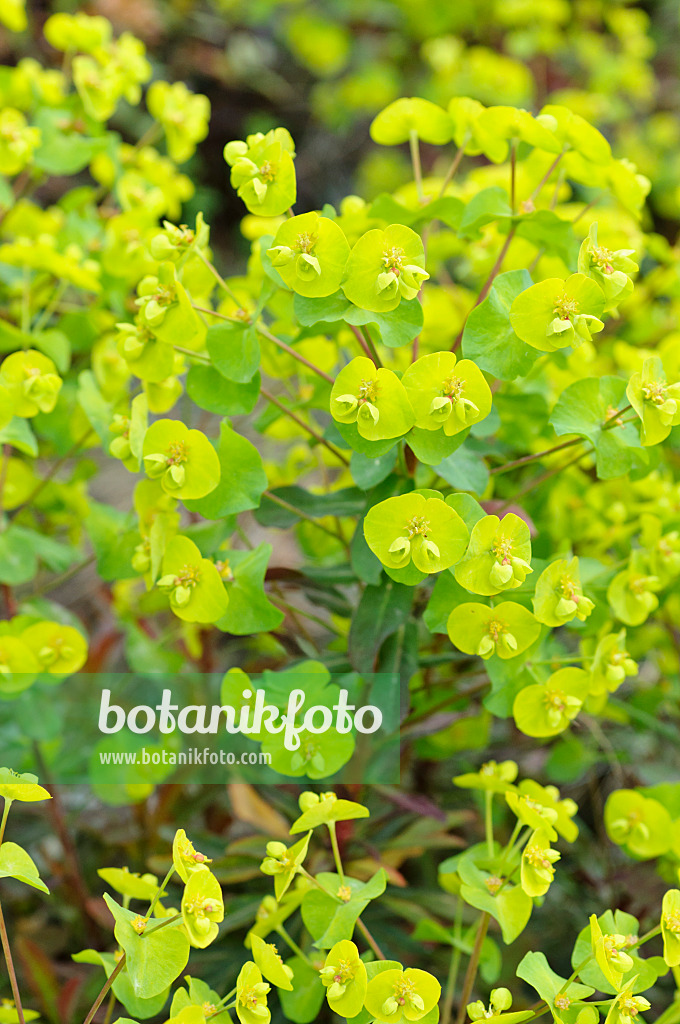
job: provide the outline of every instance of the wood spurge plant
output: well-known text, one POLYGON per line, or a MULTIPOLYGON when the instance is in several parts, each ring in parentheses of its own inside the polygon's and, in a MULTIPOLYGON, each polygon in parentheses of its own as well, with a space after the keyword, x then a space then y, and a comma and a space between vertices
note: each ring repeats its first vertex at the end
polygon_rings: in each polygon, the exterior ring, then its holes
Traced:
POLYGON ((651 103, 651 51, 670 23, 667 4, 501 0, 429 4, 217 0, 46 5, 0 0, 0 335, 0 763, 0 1024, 262 1023, 327 1021, 519 1024, 550 1015, 557 1024, 680 1024, 680 371, 677 124, 651 103), (209 752, 202 686, 217 686, 216 711, 257 722, 206 785, 191 772, 209 752), (334 128, 336 146, 311 145, 292 100, 285 117, 286 66, 268 67, 271 40, 303 69, 313 122, 334 128), (389 759, 341 724, 367 688, 393 743, 395 777, 378 778, 389 759), (178 68, 197 45, 200 84, 172 80, 168 34, 188 25, 178 68), (247 114, 215 108, 212 78, 247 86, 247 114), (110 698, 96 742, 85 738, 92 693, 110 698), (320 711, 323 724, 288 709, 291 690, 320 711), (185 704, 169 727, 169 680, 185 704), (210 39, 224 23, 234 29, 222 52, 210 39), (85 762, 88 781, 66 786, 85 762), (354 178, 345 161, 361 149, 354 178))

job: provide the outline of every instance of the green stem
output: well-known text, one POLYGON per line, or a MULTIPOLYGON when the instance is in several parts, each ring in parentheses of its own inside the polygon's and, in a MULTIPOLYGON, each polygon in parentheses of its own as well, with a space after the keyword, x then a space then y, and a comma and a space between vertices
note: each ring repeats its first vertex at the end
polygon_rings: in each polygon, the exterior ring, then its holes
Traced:
POLYGON ((275 396, 271 394, 265 389, 261 387, 260 391, 264 398, 275 406, 317 441, 321 444, 346 466, 349 466, 349 461, 345 455, 337 449, 312 427, 303 420, 292 410, 287 407, 275 396))
POLYGON ((493 818, 493 793, 488 789, 485 793, 485 831, 488 855, 492 858, 494 851, 493 818))
POLYGON ((35 487, 22 504, 21 508, 31 504, 53 478, 63 465, 76 454, 89 437, 95 431, 90 426, 85 432, 71 447, 65 454, 52 465, 48 473, 35 487))
MULTIPOLYGON (((452 948, 446 983, 441 1019, 441 1024, 450 1024, 454 996, 461 958, 460 944, 455 944, 452 948)), ((459 941, 461 928, 463 903, 459 896, 456 902, 456 909, 454 923, 454 937, 459 941)))
POLYGON ((340 879, 341 885, 344 885, 344 873, 336 833, 335 821, 331 821, 327 823, 330 835, 331 843, 336 869, 340 879))
POLYGON ((11 989, 14 1001, 18 1019, 18 1024, 25 1024, 25 1019, 22 1006, 15 969, 13 962, 5 923, 1 903, 0 905, 0 941, 9 976, 11 989))
POLYGON ((210 260, 203 254, 198 246, 195 250, 195 253, 213 275, 219 284, 230 298, 236 303, 237 307, 241 308, 241 304, 235 294, 210 260))
POLYGON ((594 953, 590 953, 574 970, 570 976, 556 995, 556 997, 564 994, 579 975, 583 968, 587 966, 594 957, 594 953))
POLYGON ((4 801, 4 806, 2 818, 0 822, 0 846, 2 845, 7 821, 13 800, 5 796, 4 801))
POLYGON ((422 170, 418 136, 416 131, 412 129, 409 134, 409 143, 415 183, 419 202, 422 206, 424 202, 424 198, 422 178, 422 170))
POLYGON ((150 919, 159 900, 164 893, 167 885, 175 872, 174 864, 166 875, 160 887, 157 891, 150 903, 149 907, 145 916, 147 920, 150 919))
POLYGON ((309 957, 295 942, 281 923, 276 929, 277 932, 295 954, 297 956, 309 965, 311 966, 312 962, 309 957))
POLYGON ((359 916, 356 923, 359 929, 378 959, 381 960, 385 960, 386 958, 380 947, 365 924, 359 916))
POLYGON ((443 197, 449 185, 453 179, 457 171, 463 156, 465 148, 470 139, 469 131, 464 137, 460 147, 458 149, 446 174, 441 187, 438 198, 443 197))
POLYGON ((516 214, 516 157, 517 143, 514 138, 511 143, 510 168, 510 197, 512 214, 516 214))
POLYGON ((662 930, 661 924, 659 924, 646 933, 635 942, 632 946, 626 947, 626 950, 634 949, 645 943, 660 934, 662 930))
POLYGON ((515 460, 505 463, 500 466, 494 467, 489 471, 493 475, 504 473, 539 460, 552 454, 581 443, 585 440, 580 436, 534 454, 524 456, 515 460))
POLYGON ((126 961, 126 954, 124 953, 115 968, 104 984, 97 998, 91 1008, 84 1021, 84 1024, 91 1024, 99 1008, 114 982, 123 969, 126 961))
POLYGON ((560 162, 565 152, 564 150, 558 154, 530 196, 528 200, 529 203, 534 203, 539 194, 560 162))
POLYGON ((484 940, 486 936, 490 920, 489 912, 484 911, 481 916, 475 942, 465 975, 456 1024, 464 1024, 466 1017, 466 1011, 476 978, 484 940))
POLYGON ((347 543, 344 538, 309 515, 267 489, 263 492, 263 496, 308 522, 335 539, 341 542, 347 548, 347 543))
POLYGON ((222 1008, 228 1001, 230 999, 237 993, 237 989, 235 986, 231 991, 224 996, 218 1003, 216 1007, 218 1009, 222 1008))

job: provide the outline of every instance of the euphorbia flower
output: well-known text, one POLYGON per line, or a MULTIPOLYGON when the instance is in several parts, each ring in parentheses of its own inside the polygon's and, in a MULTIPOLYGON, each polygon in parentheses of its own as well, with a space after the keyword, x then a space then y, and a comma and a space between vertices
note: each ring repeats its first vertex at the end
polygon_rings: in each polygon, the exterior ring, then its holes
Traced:
POLYGON ((680 891, 672 888, 665 893, 662 904, 661 926, 663 941, 663 955, 666 962, 670 967, 677 967, 680 963, 680 891))
POLYGON ((401 379, 415 415, 415 426, 430 430, 436 430, 443 427, 445 435, 452 436, 482 420, 489 414, 492 404, 491 391, 482 373, 473 361, 464 359, 457 362, 455 354, 451 352, 435 352, 422 357, 408 367, 401 379))
POLYGON ((0 383, 10 394, 14 415, 27 418, 38 414, 51 412, 55 407, 62 384, 54 363, 49 357, 33 349, 15 352, 6 357, 0 366, 0 383))
POLYGON ((174 835, 172 852, 174 868, 185 883, 194 872, 201 870, 206 870, 208 864, 213 862, 204 855, 195 849, 194 845, 187 837, 184 829, 178 829, 174 835))
POLYGON ((637 976, 629 981, 625 987, 617 996, 611 1005, 605 1020, 605 1024, 640 1024, 639 1014, 649 1009, 652 1005, 645 997, 633 994, 635 984, 637 976))
POLYGON ((621 987, 623 976, 634 967, 634 961, 625 951, 627 944, 626 936, 618 934, 604 934, 596 915, 592 914, 590 918, 591 944, 596 961, 611 986, 618 991, 621 987))
POLYGON ((604 311, 605 297, 599 285, 583 274, 573 274, 565 281, 558 278, 547 279, 532 286, 519 293, 513 302, 510 312, 510 321, 517 335, 528 344, 541 351, 550 352, 569 346, 576 347, 604 328, 601 318, 604 311))
POLYGON ((610 839, 618 845, 624 846, 634 857, 647 860, 667 852, 673 841, 673 826, 669 811, 658 801, 635 790, 627 789, 617 789, 608 796, 605 808, 605 825, 610 839))
POLYGON ((284 963, 275 945, 264 941, 261 937, 254 933, 250 933, 251 947, 255 963, 262 973, 265 979, 280 988, 291 991, 293 987, 291 983, 294 976, 293 970, 284 963))
POLYGON ((428 972, 417 969, 407 968, 406 970, 390 969, 379 973, 369 981, 365 1001, 365 1007, 373 1019, 388 1024, 396 1024, 404 1018, 409 1021, 416 1021, 423 1017, 437 1004, 441 991, 441 986, 434 976, 428 972))
POLYGON ((582 669, 568 666, 552 674, 544 684, 532 684, 520 690, 513 703, 513 714, 517 727, 526 735, 534 737, 544 737, 553 736, 565 730, 580 711, 589 691, 590 682, 588 674, 582 669))
POLYGON ((642 371, 633 374, 626 390, 627 398, 635 411, 641 419, 641 441, 644 447, 657 444, 667 437, 672 427, 680 423, 680 383, 668 384, 661 360, 656 356, 645 359, 642 371))
POLYGON ((270 841, 266 847, 266 855, 259 868, 263 873, 274 877, 276 899, 280 901, 295 877, 301 869, 306 856, 310 838, 312 833, 310 832, 300 840, 288 849, 284 843, 277 841, 270 841))
POLYGON ((578 265, 579 272, 588 276, 595 280, 604 293, 606 302, 605 311, 614 310, 618 303, 632 293, 634 287, 630 275, 638 271, 638 266, 630 257, 634 252, 633 248, 613 251, 597 244, 597 222, 590 225, 589 235, 584 239, 579 252, 578 265))
POLYGON ((52 799, 51 793, 38 784, 38 777, 29 773, 19 774, 6 767, 0 767, 0 794, 5 801, 36 802, 52 799))
POLYGON ((213 562, 202 557, 199 549, 188 537, 176 536, 167 545, 162 563, 162 574, 156 585, 168 594, 172 611, 180 618, 190 622, 203 622, 210 623, 218 621, 227 610, 229 599, 220 575, 213 562))
POLYGON ((550 839, 548 834, 545 830, 541 829, 532 833, 522 853, 521 866, 521 887, 532 899, 546 894, 553 880, 555 872, 554 863, 560 859, 560 853, 550 847, 550 839))
POLYGON ((584 621, 594 609, 594 603, 584 596, 580 581, 578 558, 574 557, 569 563, 566 559, 559 559, 549 565, 541 574, 537 582, 533 601, 534 613, 539 621, 551 627, 561 626, 575 618, 584 621))
POLYGON ((303 296, 318 297, 328 296, 337 291, 340 285, 350 249, 343 231, 335 221, 313 212, 287 219, 279 228, 271 246, 267 251, 273 265, 287 285, 295 292, 303 296))
POLYGON ((271 1013, 267 1005, 267 996, 271 986, 262 980, 262 975, 259 969, 252 961, 248 961, 243 966, 238 976, 237 983, 236 1004, 235 1009, 241 1024, 268 1024, 271 1017, 271 1013))
POLYGON ((35 654, 42 669, 51 675, 69 675, 78 671, 84 664, 87 658, 88 646, 83 634, 74 627, 55 622, 44 621, 33 624, 22 632, 21 638, 35 654))
POLYGON ((607 599, 617 618, 628 626, 641 625, 660 604, 655 592, 662 588, 658 577, 649 572, 647 561, 644 552, 640 549, 634 549, 631 553, 628 568, 616 574, 610 583, 607 592, 607 599))
POLYGON ((501 521, 496 515, 486 516, 478 521, 471 530, 470 543, 465 557, 455 568, 455 578, 462 586, 476 594, 491 596, 503 591, 519 587, 532 571, 529 563, 531 558, 531 543, 529 527, 522 518, 513 513, 507 513, 501 521))
POLYGON ((625 648, 626 630, 622 629, 617 633, 608 633, 598 643, 590 670, 591 674, 590 692, 595 695, 613 692, 619 687, 626 677, 637 675, 638 665, 630 656, 625 648))
POLYGON ((361 308, 375 312, 387 312, 397 308, 402 298, 412 299, 417 296, 422 284, 429 276, 425 269, 425 259, 422 238, 406 225, 394 224, 383 230, 373 229, 362 235, 351 250, 345 269, 345 280, 342 287, 347 298, 361 308))
POLYGON ((363 1007, 368 985, 366 967, 360 958, 357 946, 349 940, 343 940, 336 943, 330 950, 320 971, 321 980, 326 989, 328 1003, 332 1011, 342 1017, 351 1018, 357 1015, 363 1007))
POLYGON ((412 561, 418 570, 427 573, 439 572, 454 564, 460 558, 466 547, 469 535, 467 528, 458 513, 441 499, 412 492, 387 499, 370 508, 364 520, 364 532, 368 545, 384 565, 394 569, 404 568, 412 561))
POLYGON ((512 658, 522 653, 535 642, 540 634, 540 625, 529 610, 514 601, 504 601, 492 608, 480 603, 466 603, 456 606, 449 615, 447 630, 451 642, 460 650, 469 654, 476 654, 486 660, 495 654, 503 660, 512 658))
POLYGON ((247 137, 245 141, 231 141, 224 148, 224 159, 231 167, 231 184, 250 212, 265 217, 277 217, 294 205, 296 198, 296 179, 293 159, 295 155, 294 142, 285 128, 275 128, 265 134, 256 133, 247 137))
POLYGON ((179 420, 161 419, 151 425, 144 436, 142 454, 145 471, 151 479, 159 479, 164 491, 174 497, 192 499, 204 497, 216 488, 222 475, 217 451, 201 431, 190 429, 179 420))
POLYGON ((208 868, 201 871, 196 871, 189 875, 182 898, 181 909, 183 919, 191 944, 197 948, 204 948, 211 944, 218 935, 218 923, 224 919, 224 907, 221 888, 217 880, 208 868))
POLYGON ((392 371, 382 367, 378 369, 368 357, 357 357, 340 371, 332 388, 330 402, 331 415, 338 422, 348 424, 356 422, 360 435, 372 441, 403 436, 414 424, 414 415, 403 384, 392 371))

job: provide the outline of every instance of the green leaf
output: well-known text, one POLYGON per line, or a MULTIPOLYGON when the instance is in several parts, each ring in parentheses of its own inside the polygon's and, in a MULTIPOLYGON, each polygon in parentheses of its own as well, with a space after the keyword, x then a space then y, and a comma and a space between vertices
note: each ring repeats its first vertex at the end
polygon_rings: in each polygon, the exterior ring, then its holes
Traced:
POLYGON ((22 527, 13 525, 7 532, 22 546, 32 551, 54 572, 64 572, 78 559, 78 551, 70 545, 58 541, 47 535, 22 527))
POLYGON ((325 990, 320 978, 318 970, 308 962, 298 957, 293 957, 285 961, 286 965, 294 971, 293 991, 278 989, 278 996, 285 1018, 295 1024, 311 1024, 318 1016, 324 1001, 325 990))
POLYGON ((89 422, 99 438, 105 451, 108 451, 112 436, 109 428, 112 418, 112 407, 102 394, 92 371, 84 370, 78 375, 78 402, 89 422))
POLYGON ((196 512, 208 519, 219 519, 225 516, 259 507, 262 492, 267 488, 267 479, 259 452, 251 442, 233 430, 227 421, 222 421, 217 449, 221 470, 220 482, 217 487, 203 498, 183 501, 189 511, 196 512))
POLYGON ((523 215, 513 221, 516 229, 516 235, 532 242, 537 248, 546 250, 548 254, 557 256, 561 259, 569 271, 575 271, 577 267, 579 244, 576 238, 571 221, 560 218, 552 210, 537 210, 531 213, 523 215))
POLYGON ((372 203, 369 212, 369 217, 381 219, 389 223, 401 223, 411 227, 421 226, 436 219, 456 231, 459 227, 465 206, 461 200, 451 196, 444 196, 416 209, 410 209, 397 201, 387 193, 382 193, 372 203))
POLYGON ((364 582, 374 586, 378 586, 382 573, 383 567, 379 559, 369 548, 364 535, 363 523, 359 522, 357 526, 350 545, 350 560, 352 568, 357 577, 364 582))
POLYGON ((296 295, 294 304, 295 316, 301 325, 310 326, 324 322, 330 323, 343 320, 347 323, 357 327, 375 324, 379 333, 379 340, 389 347, 397 347, 407 344, 417 336, 423 325, 423 315, 421 303, 416 298, 408 300, 402 299, 397 308, 389 312, 371 312, 356 306, 339 291, 325 298, 308 298, 296 295))
POLYGON ((98 572, 105 581, 128 578, 132 575, 131 562, 135 548, 139 541, 138 529, 131 529, 132 515, 109 505, 96 502, 89 499, 89 510, 84 522, 96 556, 98 572))
POLYGON ((489 473, 485 463, 481 457, 475 454, 463 445, 456 451, 434 467, 437 474, 453 487, 463 491, 472 491, 480 495, 485 491, 489 478, 489 473))
POLYGON ((213 367, 206 364, 195 364, 190 369, 186 378, 186 390, 189 397, 202 409, 221 416, 244 415, 251 413, 259 398, 261 378, 258 371, 249 382, 241 383, 227 379, 213 367))
POLYGON ((37 574, 37 553, 35 549, 23 543, 20 535, 21 531, 17 532, 17 527, 11 525, 6 531, 0 534, 0 582, 12 586, 27 582, 37 574))
POLYGON ((36 458, 38 454, 38 444, 34 433, 28 421, 24 418, 15 416, 10 421, 0 432, 0 446, 4 444, 8 444, 25 454, 36 458))
POLYGON ((427 465, 436 467, 444 460, 450 456, 462 445, 469 433, 469 430, 463 430, 449 437, 443 429, 431 430, 414 426, 406 437, 406 442, 409 446, 418 460, 427 465))
POLYGON ((508 195, 505 189, 494 186, 481 191, 466 205, 461 218, 458 230, 461 237, 475 240, 481 237, 481 228, 492 221, 513 216, 508 200, 508 195))
POLYGON ((20 846, 14 842, 4 841, 0 847, 0 877, 11 877, 43 892, 49 894, 49 890, 40 878, 38 870, 30 855, 20 846))
POLYGON ((386 875, 384 869, 380 869, 366 884, 346 876, 343 883, 351 890, 352 896, 347 902, 337 900, 331 893, 335 894, 343 882, 337 874, 322 872, 316 877, 327 893, 315 888, 308 891, 303 900, 301 910, 305 926, 316 940, 314 944, 318 949, 330 949, 335 943, 345 939, 351 939, 357 918, 361 915, 372 899, 378 898, 386 889, 386 875))
POLYGON ((595 990, 590 986, 573 981, 567 985, 567 979, 560 976, 551 969, 545 956, 542 952, 528 952, 517 967, 516 975, 534 988, 538 994, 549 1006, 554 1006, 554 997, 562 991, 567 995, 570 1001, 587 999, 595 990))
POLYGON ((138 934, 131 923, 138 915, 118 905, 108 894, 104 894, 104 899, 115 920, 114 932, 117 940, 126 954, 126 967, 135 993, 148 999, 166 990, 181 973, 188 961, 190 949, 189 940, 181 924, 159 928, 152 918, 143 935, 138 934))
POLYGON ((377 654, 384 640, 398 629, 406 620, 409 614, 413 598, 413 591, 409 587, 385 578, 378 586, 367 586, 364 590, 358 606, 352 618, 349 637, 349 663, 358 671, 370 671, 375 662, 377 654))
POLYGON ((356 452, 352 454, 350 464, 350 471, 356 485, 363 490, 369 490, 387 478, 394 467, 396 461, 397 451, 395 446, 383 455, 372 457, 356 452))
POLYGON ((515 270, 501 274, 496 277, 486 298, 470 312, 465 325, 462 342, 463 355, 475 361, 480 368, 503 380, 510 381, 527 374, 537 359, 536 350, 518 338, 511 325, 509 315, 512 304, 517 295, 531 286, 533 282, 527 270, 515 270))
POLYGON ((219 629, 233 635, 244 635, 276 629, 284 619, 284 614, 270 602, 264 591, 264 580, 267 566, 273 550, 270 544, 263 543, 253 550, 247 552, 234 550, 227 553, 226 557, 233 572, 233 580, 227 583, 227 590, 229 597, 229 605, 226 613, 216 624, 219 629))
POLYGON ((206 339, 207 350, 216 369, 228 380, 241 383, 247 383, 256 375, 260 362, 260 346, 256 330, 252 325, 223 323, 208 327, 206 339))
POLYGON ((423 620, 430 633, 447 633, 447 626, 449 615, 454 608, 469 601, 470 595, 455 579, 452 572, 446 571, 438 576, 429 601, 423 614, 423 620))
POLYGON ((395 447, 397 439, 391 438, 374 441, 362 437, 355 422, 346 424, 335 421, 333 425, 347 445, 356 452, 371 458, 376 458, 387 453, 395 447))
MULTIPOLYGON (((272 489, 272 493, 307 515, 317 518, 333 515, 342 516, 357 516, 363 512, 366 501, 366 495, 357 488, 345 488, 325 494, 315 494, 300 487, 292 485, 272 489)), ((294 512, 281 506, 265 497, 255 516, 261 525, 286 528, 297 522, 300 517, 294 512)))
POLYGON ((639 434, 634 422, 602 428, 611 414, 610 409, 617 409, 625 404, 626 381, 613 376, 583 378, 574 382, 563 391, 549 419, 558 435, 576 435, 586 438, 595 446, 597 474, 600 479, 609 479, 626 474, 632 466, 635 449, 641 449, 639 434))

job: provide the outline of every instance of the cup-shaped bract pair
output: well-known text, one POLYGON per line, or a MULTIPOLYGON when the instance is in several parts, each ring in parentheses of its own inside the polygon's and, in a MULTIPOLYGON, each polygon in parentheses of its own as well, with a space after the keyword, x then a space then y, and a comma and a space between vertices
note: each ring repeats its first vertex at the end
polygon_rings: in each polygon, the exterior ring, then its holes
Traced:
POLYGON ((589 235, 583 240, 578 256, 578 271, 596 281, 605 296, 605 311, 614 310, 618 304, 632 293, 634 286, 630 276, 638 271, 638 265, 630 258, 634 253, 633 249, 612 250, 597 244, 597 222, 590 225, 589 235))
POLYGON ((326 297, 337 291, 340 286, 350 250, 349 244, 341 227, 334 221, 315 212, 310 212, 286 220, 279 228, 267 254, 283 280, 294 292, 307 297, 326 297))
POLYGON ((457 361, 455 353, 443 351, 423 356, 410 365, 401 378, 415 416, 415 426, 432 431, 443 427, 445 435, 452 436, 484 419, 491 412, 492 394, 484 376, 475 363, 467 359, 457 361))
POLYGON ((9 393, 9 401, 6 405, 13 415, 26 418, 34 417, 39 413, 50 413, 55 407, 62 384, 61 378, 58 374, 54 362, 48 357, 34 349, 15 352, 6 357, 0 366, 0 385, 9 393))
POLYGON ((256 934, 251 933, 250 938, 251 948, 254 960, 265 979, 277 987, 290 991, 294 988, 291 983, 294 976, 293 970, 284 963, 275 945, 267 942, 256 934))
POLYGON ((539 621, 553 628, 563 625, 575 618, 584 621, 594 609, 594 603, 584 596, 580 581, 578 558, 574 557, 570 561, 559 559, 549 565, 541 574, 537 582, 533 600, 534 614, 539 621))
POLYGON ((637 675, 638 665, 630 656, 625 646, 626 636, 626 630, 621 630, 617 633, 608 633, 601 639, 597 645, 590 670, 591 674, 590 693, 596 696, 615 691, 627 677, 637 675))
POLYGON ((190 429, 179 420, 161 419, 153 423, 146 432, 143 443, 142 456, 144 467, 149 478, 159 480, 164 491, 173 497, 183 499, 194 499, 203 497, 213 491, 219 483, 221 472, 219 457, 214 447, 201 431, 190 429))
POLYGON ((403 1019, 410 1021, 416 1021, 428 1014, 438 1002, 441 992, 441 986, 435 977, 428 972, 408 967, 406 970, 396 969, 389 969, 376 974, 368 984, 365 1002, 365 1006, 372 1019, 387 1024, 396 1024, 403 1019))
POLYGON ((510 320, 513 328, 518 337, 539 351, 550 352, 569 346, 577 347, 584 341, 590 341, 593 334, 600 332, 604 326, 602 318, 605 306, 605 295, 595 280, 577 272, 565 280, 553 278, 542 281, 519 293, 513 302, 510 312, 510 320))
POLYGON ((40 129, 28 125, 25 115, 20 111, 12 107, 6 106, 0 113, 0 174, 10 177, 19 173, 31 162, 34 151, 41 145, 42 135, 40 129))
POLYGON ((252 961, 248 961, 243 966, 238 976, 237 981, 236 1003, 235 1007, 237 1015, 241 1024, 268 1024, 271 1017, 271 1013, 267 1005, 267 996, 270 990, 270 985, 263 981, 261 971, 252 961))
POLYGON ((494 654, 505 660, 523 653, 538 639, 541 627, 530 611, 516 602, 506 600, 493 608, 480 603, 464 603, 454 608, 448 617, 447 630, 451 642, 464 653, 478 655, 487 661, 494 654))
POLYGON ((404 569, 411 561, 419 571, 426 573, 439 572, 453 565, 462 557, 468 542, 468 529, 458 513, 440 498, 423 496, 416 491, 384 500, 371 508, 364 519, 364 533, 368 546, 384 565, 391 569, 404 569))
POLYGON ((38 784, 38 777, 29 773, 19 774, 8 768, 0 766, 0 795, 5 801, 36 802, 52 799, 51 793, 38 784))
POLYGON ((190 228, 184 224, 178 226, 167 220, 163 220, 163 229, 149 241, 149 250, 153 258, 160 262, 169 260, 177 263, 185 261, 189 254, 196 250, 204 249, 208 246, 210 230, 204 219, 203 212, 196 214, 195 229, 190 228))
POLYGON ((340 371, 331 390, 330 409, 333 419, 344 424, 356 423, 359 432, 364 438, 373 441, 400 437, 409 431, 414 422, 414 415, 404 386, 394 372, 382 367, 377 369, 372 361, 366 357, 357 357, 340 371))
POLYGON ((558 810, 552 805, 536 799, 533 794, 508 789, 505 793, 505 800, 511 810, 522 824, 527 826, 533 831, 544 830, 551 842, 556 840, 557 836, 556 824, 559 816, 558 810))
POLYGON ((310 791, 304 791, 299 798, 299 805, 302 812, 301 816, 291 825, 290 834, 294 834, 311 829, 324 824, 331 828, 335 822, 351 820, 362 818, 369 816, 368 808, 356 802, 338 798, 334 792, 317 793, 310 791))
POLYGON ((188 882, 189 877, 197 871, 205 870, 212 861, 202 853, 196 850, 192 842, 188 838, 184 829, 178 829, 174 835, 172 851, 173 866, 184 883, 188 882))
POLYGON ((204 948, 211 944, 218 935, 218 924, 224 919, 224 906, 221 888, 218 881, 209 869, 205 868, 189 875, 182 898, 181 905, 182 918, 192 945, 197 948, 204 948))
POLYGON ((641 441, 643 446, 651 446, 659 443, 667 437, 672 427, 680 423, 680 383, 668 384, 662 362, 657 356, 645 359, 642 371, 632 374, 626 392, 627 398, 635 411, 641 419, 641 441))
POLYGON ((619 789, 610 794, 605 805, 604 821, 608 836, 617 845, 624 846, 627 852, 635 858, 647 860, 661 855, 668 851, 673 841, 673 823, 669 812, 658 800, 631 789, 619 789))
POLYGON ((605 1019, 605 1024, 641 1024, 642 1020, 640 1014, 651 1008, 651 1003, 643 996, 634 994, 635 985, 638 977, 634 976, 621 990, 611 1004, 605 1019))
POLYGON ((375 228, 368 231, 360 237, 351 250, 345 269, 344 281, 342 285, 346 298, 359 307, 374 312, 383 313, 396 309, 402 298, 413 299, 418 295, 422 284, 429 276, 425 270, 425 257, 422 238, 406 225, 394 224, 383 230, 375 228))
POLYGON ((233 141, 226 144, 224 151, 224 159, 231 168, 230 183, 250 212, 265 217, 276 217, 286 212, 296 202, 296 178, 294 162, 295 150, 293 139, 285 128, 278 127, 263 134, 258 132, 247 137, 245 141, 233 141))
POLYGON ((320 971, 321 980, 326 989, 326 995, 330 1009, 341 1017, 350 1018, 355 1017, 363 1008, 368 984, 366 967, 360 958, 357 946, 350 940, 341 940, 331 948, 320 971))
POLYGON ((662 904, 661 926, 663 941, 663 955, 666 962, 670 967, 677 967, 680 963, 680 891, 672 888, 665 893, 662 904))
POLYGON ((521 887, 532 899, 546 894, 554 878, 555 871, 554 863, 561 858, 559 852, 551 848, 548 832, 544 829, 539 829, 532 833, 523 851, 521 861, 521 887))
POLYGON ((203 140, 208 133, 210 113, 210 102, 205 95, 192 93, 183 82, 168 83, 157 79, 148 89, 146 100, 149 111, 164 129, 169 155, 176 163, 183 163, 193 155, 197 143, 203 140))
POLYGON ((412 137, 434 145, 444 145, 451 141, 453 129, 451 118, 445 110, 429 100, 416 98, 401 98, 391 103, 376 115, 370 127, 370 133, 372 140, 381 145, 391 146, 408 142, 412 137))
POLYGON ((634 967, 634 961, 626 951, 627 944, 627 937, 617 933, 604 933, 596 915, 592 914, 590 918, 591 946, 596 962, 606 979, 613 988, 618 991, 621 987, 623 975, 629 972, 634 967))
POLYGON ((74 627, 52 621, 41 621, 29 626, 21 634, 21 639, 34 653, 43 671, 56 676, 67 676, 80 670, 87 659, 88 647, 86 639, 80 631, 74 627))
POLYGON ((175 265, 171 260, 159 264, 157 275, 148 275, 141 280, 137 289, 138 296, 136 303, 139 308, 139 320, 155 337, 169 345, 177 345, 194 351, 200 349, 204 343, 207 329, 192 305, 191 300, 182 282, 178 279, 175 265))
POLYGON ((168 594, 171 610, 180 618, 188 622, 215 623, 226 613, 229 601, 222 579, 213 562, 202 557, 200 550, 188 537, 175 536, 168 543, 162 560, 161 575, 156 584, 163 591, 168 594))
POLYGON ((566 667, 552 674, 544 684, 533 684, 523 688, 516 696, 513 705, 513 716, 518 729, 526 735, 534 737, 548 737, 556 735, 565 730, 579 713, 588 694, 590 685, 589 674, 582 669, 574 667, 566 667))
POLYGON ((510 759, 499 763, 492 760, 483 763, 477 772, 470 772, 453 778, 454 784, 459 787, 493 793, 500 793, 513 790, 518 771, 518 764, 510 759))
POLYGON ((559 153, 562 147, 549 123, 538 120, 528 110, 506 105, 495 105, 481 111, 475 123, 475 137, 482 151, 493 163, 502 163, 507 157, 511 143, 521 143, 553 153, 559 153))
POLYGON ((501 592, 519 587, 530 573, 531 545, 530 531, 526 522, 514 513, 508 513, 501 519, 494 515, 485 516, 476 523, 471 531, 470 542, 465 558, 456 566, 455 577, 459 584, 471 592, 485 596, 492 596, 501 592))
POLYGON ((289 848, 284 843, 277 841, 270 841, 266 847, 266 855, 259 868, 263 873, 274 877, 276 899, 280 901, 295 877, 301 869, 306 856, 310 838, 312 834, 310 830, 302 839, 289 848))
POLYGON ((607 589, 607 599, 617 618, 626 625, 631 626, 641 625, 657 608, 660 602, 655 592, 661 589, 661 584, 657 576, 650 573, 646 556, 642 549, 636 548, 631 553, 628 567, 614 576, 607 589))

